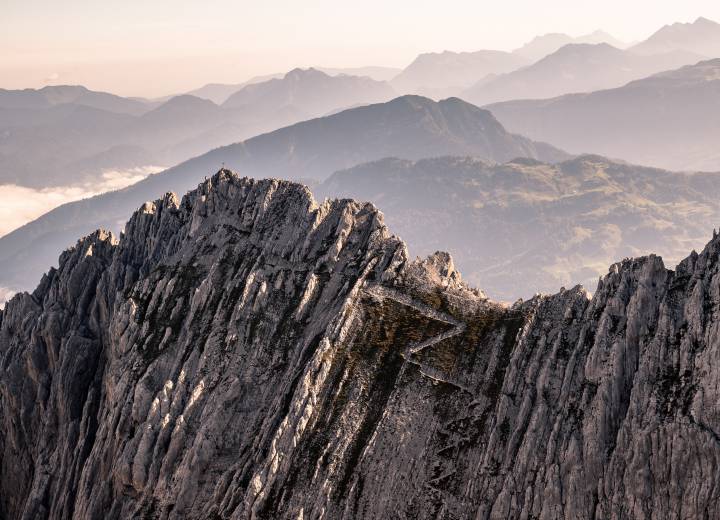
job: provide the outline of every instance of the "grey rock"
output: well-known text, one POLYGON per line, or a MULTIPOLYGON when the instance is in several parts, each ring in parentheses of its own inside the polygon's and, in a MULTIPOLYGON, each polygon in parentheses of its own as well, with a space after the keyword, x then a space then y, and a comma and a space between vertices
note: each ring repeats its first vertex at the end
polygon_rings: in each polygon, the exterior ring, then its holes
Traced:
POLYGON ((718 326, 720 237, 670 271, 656 255, 614 264, 591 300, 580 286, 504 307, 464 284, 446 253, 411 262, 404 243, 389 233, 374 206, 343 199, 316 204, 306 187, 285 181, 247 179, 223 170, 180 200, 171 194, 135 212, 119 240, 101 231, 78 242, 31 294, 17 294, 0 314, 0 518, 278 518, 299 519, 470 518, 715 518, 719 516, 720 410, 718 406, 718 326))

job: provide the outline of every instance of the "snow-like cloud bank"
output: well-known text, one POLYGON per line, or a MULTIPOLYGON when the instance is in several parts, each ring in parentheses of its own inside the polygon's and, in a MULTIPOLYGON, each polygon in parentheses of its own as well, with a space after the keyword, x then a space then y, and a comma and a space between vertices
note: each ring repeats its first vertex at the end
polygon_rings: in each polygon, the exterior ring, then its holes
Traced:
POLYGON ((9 289, 2 287, 0 287, 0 309, 4 308, 6 302, 11 299, 15 292, 9 289))
POLYGON ((39 189, 7 184, 0 186, 0 237, 36 218, 56 207, 69 202, 89 197, 105 192, 119 189, 139 181, 151 174, 165 169, 157 166, 147 166, 123 170, 105 170, 99 181, 80 185, 39 189))

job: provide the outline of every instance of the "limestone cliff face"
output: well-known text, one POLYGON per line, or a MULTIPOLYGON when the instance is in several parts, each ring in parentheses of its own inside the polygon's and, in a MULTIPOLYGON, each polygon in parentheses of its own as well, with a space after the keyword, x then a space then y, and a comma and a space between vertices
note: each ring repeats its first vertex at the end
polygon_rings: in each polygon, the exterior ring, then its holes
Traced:
POLYGON ((720 518, 720 307, 719 239, 715 236, 702 254, 693 254, 672 272, 655 256, 614 264, 591 300, 580 287, 505 308, 462 284, 449 256, 439 253, 423 261, 409 261, 403 242, 389 235, 376 208, 347 200, 316 204, 305 187, 283 181, 253 181, 222 171, 179 201, 171 194, 136 212, 119 241, 101 231, 80 241, 42 281, 34 293, 15 296, 0 314, 0 518, 58 518, 445 519, 720 518))

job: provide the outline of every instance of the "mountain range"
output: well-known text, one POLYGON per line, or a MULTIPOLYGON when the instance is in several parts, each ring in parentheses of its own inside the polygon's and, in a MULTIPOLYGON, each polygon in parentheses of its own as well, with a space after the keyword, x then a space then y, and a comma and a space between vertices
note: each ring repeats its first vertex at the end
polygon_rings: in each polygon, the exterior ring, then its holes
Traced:
MULTIPOLYGON (((0 237, 0 520, 240 520, 596 520, 720 519, 720 233, 720 24, 703 19, 664 27, 644 41, 629 46, 600 31, 579 38, 548 33, 511 52, 425 53, 405 68, 295 69, 234 84, 208 84, 192 92, 160 99, 124 98, 74 85, 0 92, 0 234, 48 209, 48 213, 0 237)), ((114 27, 98 23, 97 55, 103 55, 114 27)), ((247 20, 237 20, 237 33, 215 32, 227 51, 247 20)), ((302 16, 286 32, 304 50, 302 16)), ((183 28, 189 47, 196 35, 192 24, 183 28)), ((349 33, 334 52, 353 49, 349 33)), ((82 25, 65 24, 70 39, 82 25)))
POLYGON ((247 179, 223 169, 180 200, 172 193, 135 211, 119 240, 100 230, 77 242, 31 293, 16 295, 0 313, 0 510, 2 518, 217 519, 221 518, 314 519, 583 518, 718 518, 720 410, 719 327, 720 239, 716 234, 700 253, 693 252, 671 271, 657 255, 624 260, 609 267, 592 298, 580 287, 501 306, 464 282, 446 252, 414 262, 373 205, 346 199, 317 203, 305 187, 287 181, 247 179))
MULTIPOLYGON (((253 77, 241 83, 235 84, 210 83, 198 88, 185 93, 185 94, 209 100, 218 105, 220 105, 226 101, 228 97, 246 86, 267 81, 273 79, 281 79, 285 74, 279 73, 275 74, 271 74, 253 77)), ((162 98, 162 101, 166 101, 175 96, 171 96, 166 98, 162 98)))
POLYGON ((319 69, 331 74, 347 73, 389 82, 399 94, 417 94, 437 99, 459 96, 478 104, 514 99, 553 97, 562 94, 611 88, 654 73, 696 63, 704 59, 720 57, 720 24, 702 17, 691 23, 677 23, 663 27, 641 42, 630 46, 624 42, 601 30, 576 37, 561 33, 550 33, 538 36, 513 51, 483 50, 468 52, 443 51, 419 54, 408 66, 392 75, 393 69, 374 68, 348 69, 319 69))
POLYGON ((460 97, 478 105, 510 100, 535 99, 548 98, 570 93, 587 92, 621 86, 632 80, 642 78, 663 71, 673 69, 702 60, 704 56, 681 50, 669 51, 661 54, 643 55, 630 51, 622 50, 605 43, 597 44, 568 44, 553 53, 526 67, 491 78, 485 78, 460 94, 460 97))
POLYGON ((572 44, 599 44, 604 43, 617 48, 624 48, 628 45, 602 30, 597 30, 591 33, 577 37, 573 37, 563 33, 550 33, 538 36, 534 38, 519 48, 513 51, 514 54, 521 56, 531 62, 537 61, 549 55, 554 53, 564 46, 572 44))
POLYGON ((701 17, 690 23, 676 23, 664 26, 644 41, 632 47, 633 52, 645 54, 654 54, 682 50, 703 55, 709 58, 720 58, 720 23, 701 17))
POLYGON ((385 159, 336 173, 314 190, 318 197, 339 197, 373 202, 383 212, 386 222, 407 244, 412 255, 426 256, 438 250, 449 250, 465 279, 494 298, 507 301, 529 297, 537 292, 552 293, 562 286, 569 287, 579 283, 594 291, 598 279, 613 259, 659 253, 671 263, 680 261, 688 250, 701 248, 714 223, 720 223, 720 173, 684 174, 615 162, 599 156, 584 155, 554 165, 527 159, 518 159, 496 166, 476 159, 453 157, 435 158, 416 161, 385 159))
POLYGON ((398 92, 418 94, 435 98, 442 98, 456 95, 482 78, 515 70, 530 63, 527 59, 519 55, 507 52, 490 50, 484 50, 475 52, 457 52, 445 51, 441 53, 428 53, 420 55, 392 80, 391 84, 398 92))
POLYGON ((311 184, 326 178, 338 170, 390 156, 417 159, 443 155, 468 155, 495 162, 503 162, 522 156, 547 161, 559 161, 569 157, 566 153, 542 143, 537 143, 505 131, 489 112, 457 99, 450 99, 440 102, 416 96, 405 96, 386 103, 351 109, 334 115, 303 122, 206 153, 122 190, 63 205, 0 239, 0 288, 24 288, 56 260, 58 252, 69 246, 76 236, 84 235, 99 227, 118 232, 127 218, 142 203, 153 198, 153 194, 171 191, 181 193, 197 185, 201 172, 226 164, 249 176, 306 179, 311 184))
POLYGON ((14 90, 0 89, 0 109, 45 109, 61 105, 73 104, 121 114, 127 114, 139 116, 151 110, 153 106, 150 101, 130 98, 124 98, 113 94, 92 91, 82 86, 48 86, 40 89, 34 89, 14 90))
POLYGON ((366 77, 343 75, 331 76, 321 71, 311 68, 306 70, 295 69, 287 73, 282 79, 276 78, 264 82, 248 85, 230 96, 223 104, 223 108, 240 109, 249 112, 263 114, 286 111, 290 108, 307 115, 303 118, 309 118, 352 105, 378 103, 395 97, 395 92, 389 84, 366 77))
POLYGON ((390 82, 399 93, 416 93, 435 98, 458 96, 476 104, 483 104, 514 99, 536 99, 578 92, 585 92, 621 86, 630 81, 659 72, 693 64, 706 59, 720 57, 720 24, 704 18, 700 18, 693 23, 672 25, 663 27, 646 40, 631 46, 600 30, 578 37, 555 32, 539 36, 512 52, 485 50, 473 52, 449 52, 421 54, 390 82))
MULTIPOLYGON (((211 83, 199 88, 185 93, 193 96, 212 101, 216 104, 221 105, 232 95, 249 85, 265 82, 272 79, 281 79, 286 74, 280 73, 276 73, 254 77, 241 83, 235 84, 227 84, 211 83)), ((390 80, 402 71, 391 67, 374 66, 366 67, 337 68, 321 67, 310 67, 313 69, 324 73, 330 76, 340 76, 338 75, 365 77, 381 82, 390 80)))
POLYGON ((588 93, 567 95, 544 100, 518 100, 486 106, 509 129, 535 139, 545 140, 574 153, 593 152, 638 163, 675 170, 720 170, 720 154, 717 145, 720 139, 720 59, 715 59, 634 81, 622 87, 588 93))
POLYGON ((60 186, 96 180, 108 169, 158 165, 172 165, 212 149, 303 120, 324 115, 330 111, 394 98, 393 90, 385 83, 354 76, 330 76, 312 69, 305 70, 295 69, 280 79, 265 80, 245 87, 223 106, 189 95, 176 96, 158 106, 102 93, 91 92, 81 87, 47 87, 38 91, 0 91, 0 182, 35 187, 60 186), (53 163, 52 171, 46 167, 53 163))
POLYGON ((555 33, 538 36, 523 46, 511 52, 492 50, 483 50, 472 52, 458 52, 446 51, 439 53, 425 53, 418 56, 399 74, 392 79, 391 83, 398 92, 418 94, 434 98, 442 98, 460 95, 464 91, 476 84, 490 81, 496 76, 520 70, 557 51, 565 45, 583 43, 590 44, 605 43, 618 46, 624 45, 608 34, 601 31, 575 38, 562 33, 555 33))
MULTIPOLYGON (((388 100, 398 92, 422 90, 434 97, 444 97, 449 92, 463 92, 463 97, 479 105, 512 98, 550 97, 565 93, 618 86, 638 77, 699 60, 699 52, 712 53, 717 24, 703 18, 694 23, 662 29, 648 40, 656 47, 640 44, 625 52, 605 44, 571 44, 555 50, 553 46, 568 42, 567 37, 548 35, 515 52, 485 51, 470 53, 431 53, 422 55, 390 82, 368 79, 368 75, 385 78, 393 76, 392 68, 325 69, 337 75, 331 76, 318 69, 294 70, 286 74, 256 78, 235 86, 209 85, 196 96, 186 95, 151 101, 90 91, 82 87, 48 87, 39 90, 0 91, 0 184, 14 184, 36 188, 88 184, 102 178, 105 171, 170 166, 212 149, 295 123, 351 107, 388 100), (542 45, 551 54, 534 63, 527 56, 542 45), (223 107, 199 98, 208 97, 223 101, 223 107), (52 163, 52 172, 45 166, 52 163)), ((688 164, 652 162, 648 164, 671 168, 692 167, 714 168, 714 161, 703 158, 704 150, 697 150, 688 164)), ((595 33, 572 41, 614 40, 604 33, 595 33)), ((612 150, 582 146, 582 150, 616 156, 612 150)), ((637 162, 636 156, 622 157, 637 162)))
MULTIPOLYGON (((687 250, 702 247, 709 223, 720 221, 716 200, 720 195, 720 175, 713 173, 686 174, 632 165, 596 156, 583 156, 554 164, 519 158, 498 165, 467 157, 445 157, 414 160, 386 158, 337 172, 324 181, 311 183, 318 198, 339 197, 374 202, 383 212, 388 223, 408 244, 411 254, 424 256, 442 248, 449 250, 468 281, 494 298, 507 301, 580 283, 592 290, 610 259, 660 252, 671 262, 679 261, 687 250)), ((210 155, 152 177, 128 189, 61 207, 0 240, 0 286, 26 289, 73 239, 94 227, 120 230, 124 216, 142 204, 153 190, 160 192, 195 183, 198 170, 217 163, 219 159, 210 155)), ((260 168, 273 168, 273 162, 249 164, 255 177, 261 176, 260 168)))

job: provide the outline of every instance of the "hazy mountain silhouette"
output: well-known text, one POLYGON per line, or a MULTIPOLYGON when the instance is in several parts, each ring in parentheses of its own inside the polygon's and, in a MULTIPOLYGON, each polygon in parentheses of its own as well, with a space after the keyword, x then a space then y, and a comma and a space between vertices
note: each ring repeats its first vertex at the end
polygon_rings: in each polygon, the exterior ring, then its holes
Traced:
POLYGON ((9 90, 0 89, 0 109, 41 109, 66 104, 71 104, 90 107, 116 113, 140 115, 152 109, 153 104, 133 98, 125 98, 108 93, 91 91, 82 86, 49 86, 39 89, 9 90))
POLYGON ((573 94, 546 100, 513 101, 491 105, 487 107, 511 130, 536 139, 546 140, 575 153, 591 151, 644 164, 677 170, 720 170, 720 59, 715 59, 638 80, 619 88, 584 94, 573 94))
POLYGON ((694 23, 676 23, 664 26, 646 40, 632 47, 632 51, 644 54, 654 54, 676 50, 683 50, 699 54, 709 58, 720 58, 720 24, 705 18, 700 17, 694 23))
POLYGON ((598 44, 568 44, 530 66, 481 82, 462 93, 461 97, 477 105, 516 99, 539 99, 577 92, 587 92, 620 86, 630 81, 662 71, 697 62, 702 57, 686 51, 673 51, 662 54, 645 56, 615 48, 605 43, 598 44))
MULTIPOLYGON (((223 104, 231 95, 239 91, 249 85, 268 81, 272 79, 280 79, 284 77, 286 73, 277 73, 253 77, 245 82, 234 84, 229 84, 211 83, 197 89, 187 92, 187 94, 209 100, 219 105, 223 104)), ((388 81, 397 75, 402 70, 390 67, 372 66, 367 67, 339 68, 313 67, 315 69, 331 76, 342 75, 368 77, 377 81, 388 81)))
POLYGON ((403 70, 395 67, 375 66, 353 67, 324 67, 316 66, 315 69, 332 76, 339 75, 347 75, 364 77, 368 77, 377 81, 389 81, 403 70))
POLYGON ((389 102, 362 107, 293 125, 210 153, 205 156, 217 162, 221 157, 224 162, 251 176, 271 175, 283 178, 308 178, 323 179, 335 170, 386 156, 396 156, 410 159, 452 154, 470 155, 492 161, 502 162, 518 156, 524 156, 557 161, 566 155, 549 145, 534 142, 507 132, 489 112, 456 98, 436 102, 419 96, 403 96, 389 102))
POLYGON ((85 180, 81 172, 68 170, 69 165, 110 149, 114 143, 122 144, 120 138, 136 118, 130 115, 116 113, 76 104, 62 104, 43 109, 26 108, 10 109, 0 108, 0 184, 8 183, 36 187, 44 187, 66 184, 72 179, 79 182, 85 180), (53 165, 51 171, 47 165, 53 165))
POLYGON ((546 56, 555 52, 565 45, 572 44, 593 44, 606 43, 617 48, 624 48, 626 44, 600 29, 589 34, 577 37, 572 37, 566 34, 560 33, 550 33, 538 36, 521 47, 513 51, 513 53, 523 57, 531 62, 534 62, 546 56))
POLYGON ((551 146, 508 133, 489 112, 457 99, 450 99, 439 102, 416 96, 405 96, 386 103, 367 106, 300 123, 232 145, 214 150, 155 175, 125 189, 61 206, 0 239, 0 287, 21 288, 29 287, 47 267, 57 260, 58 253, 78 237, 100 228, 118 231, 131 213, 144 202, 168 191, 183 193, 197 184, 207 172, 225 165, 247 176, 322 180, 337 170, 390 156, 414 159, 446 155, 468 155, 495 162, 502 162, 521 156, 550 161, 564 160, 569 156, 551 146))
POLYGON ((189 95, 176 96, 157 106, 76 87, 48 88, 35 91, 0 91, 0 183, 11 183, 40 188, 91 181, 101 174, 95 167, 113 168, 121 165, 146 166, 135 161, 152 156, 155 165, 172 165, 209 150, 346 107, 392 99, 393 91, 388 84, 361 77, 343 75, 332 77, 318 71, 297 69, 279 79, 263 81, 243 88, 223 108, 208 100, 189 95), (133 150, 129 157, 122 157, 122 150, 133 150), (132 114, 134 107, 143 107, 142 113, 132 114))
POLYGON ((216 104, 220 105, 226 101, 228 97, 241 89, 245 86, 270 80, 276 78, 280 78, 285 74, 279 73, 254 77, 244 82, 236 84, 231 84, 211 83, 197 89, 187 92, 186 94, 212 101, 216 104))
POLYGON ((273 111, 285 110, 289 107, 310 117, 321 115, 333 110, 361 103, 368 104, 386 101, 393 98, 395 93, 388 83, 376 81, 367 77, 363 77, 344 75, 332 76, 315 69, 295 69, 289 72, 282 78, 277 78, 247 86, 230 96, 223 104, 224 108, 242 109, 251 112, 267 114, 273 111))
POLYGON ((464 88, 469 86, 489 75, 509 72, 529 63, 526 59, 508 52, 489 50, 482 50, 475 52, 457 52, 445 51, 441 53, 428 53, 420 55, 398 75, 391 82, 394 88, 400 93, 413 93, 425 95, 432 97, 445 97, 457 94, 464 88))
POLYGON ((384 214, 386 223, 409 245, 411 256, 431 254, 437 250, 450 251, 465 280, 494 297, 508 300, 582 283, 592 292, 600 274, 604 274, 611 259, 658 253, 671 265, 684 257, 688 250, 702 247, 712 223, 720 221, 720 174, 684 174, 613 162, 600 156, 582 156, 553 166, 525 159, 494 166, 473 159, 448 157, 416 161, 386 159, 334 174, 315 191, 319 197, 341 197, 374 202, 384 214))

